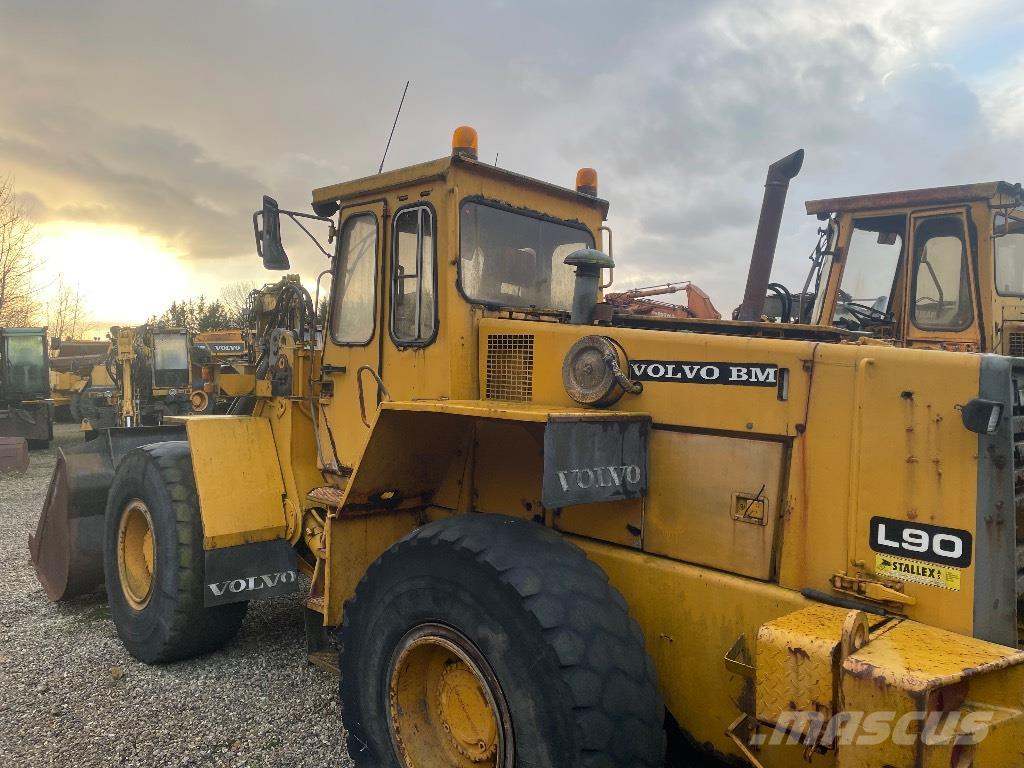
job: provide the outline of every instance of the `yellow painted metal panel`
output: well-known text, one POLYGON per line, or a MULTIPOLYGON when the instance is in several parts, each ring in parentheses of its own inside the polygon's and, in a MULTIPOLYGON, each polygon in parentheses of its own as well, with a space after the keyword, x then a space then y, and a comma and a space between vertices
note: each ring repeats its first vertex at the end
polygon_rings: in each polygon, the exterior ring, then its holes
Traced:
MULTIPOLYGON (((724 732, 740 712, 754 713, 754 681, 729 671, 723 659, 741 635, 748 652, 752 654, 760 625, 810 604, 797 593, 766 583, 586 539, 572 539, 607 573, 612 584, 624 594, 631 614, 643 628, 647 649, 657 668, 659 683, 668 711, 700 743, 710 744, 718 752, 739 756, 738 750, 724 732)), ((778 748, 776 758, 765 759, 768 768, 805 766, 800 748, 778 748)), ((821 758, 816 764, 829 765, 828 758, 821 758)))
POLYGON ((887 739, 879 743, 869 738, 845 738, 838 748, 838 765, 842 768, 874 768, 879 765, 918 766, 933 768, 961 765, 991 766, 1022 768, 1024 759, 1020 746, 1024 741, 1024 653, 914 622, 906 621, 872 639, 865 647, 851 654, 843 662, 841 692, 846 712, 880 713, 888 717, 894 734, 917 733, 929 726, 920 713, 952 708, 955 719, 940 722, 932 721, 929 739, 887 739), (956 738, 968 739, 972 734, 981 737, 978 745, 957 751, 961 762, 953 761, 956 738))
POLYGON ((756 715, 764 723, 778 723, 782 714, 797 711, 815 713, 827 722, 836 712, 834 654, 842 636, 848 610, 826 605, 812 605, 762 625, 758 632, 756 656, 756 715))
POLYGON ((657 428, 652 431, 650 445, 651 466, 650 489, 644 517, 644 550, 688 562, 697 563, 765 580, 772 576, 781 484, 786 452, 782 442, 671 431, 657 428))
POLYGON ((285 538, 287 529, 283 504, 284 487, 273 435, 268 420, 261 418, 237 416, 205 416, 185 418, 204 527, 204 549, 216 549, 251 542, 285 538))
POLYGON ((246 373, 218 373, 217 382, 222 392, 227 395, 232 396, 237 396, 251 394, 254 390, 256 386, 255 375, 246 373))

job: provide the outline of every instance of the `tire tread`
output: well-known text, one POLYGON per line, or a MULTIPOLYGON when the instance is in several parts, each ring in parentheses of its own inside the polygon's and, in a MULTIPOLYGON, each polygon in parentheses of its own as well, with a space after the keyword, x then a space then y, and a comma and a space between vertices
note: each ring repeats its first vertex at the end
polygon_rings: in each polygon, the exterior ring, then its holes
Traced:
MULTIPOLYGON (((556 659, 562 684, 572 695, 580 766, 608 766, 612 768, 653 768, 663 765, 665 750, 664 713, 653 665, 645 651, 641 627, 629 616, 625 600, 603 572, 580 548, 553 530, 526 520, 498 515, 472 513, 424 525, 390 547, 367 570, 346 607, 339 635, 339 649, 343 654, 346 637, 360 621, 361 597, 384 570, 398 567, 411 548, 440 547, 489 568, 505 588, 512 591, 520 605, 531 614, 556 659)), ((362 766, 358 756, 364 745, 350 734, 348 746, 357 766, 362 766)))

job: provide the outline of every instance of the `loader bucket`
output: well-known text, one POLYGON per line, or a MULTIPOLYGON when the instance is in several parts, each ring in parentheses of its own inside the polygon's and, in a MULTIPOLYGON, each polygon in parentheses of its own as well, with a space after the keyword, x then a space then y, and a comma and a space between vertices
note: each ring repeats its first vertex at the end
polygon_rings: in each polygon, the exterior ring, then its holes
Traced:
POLYGON ((29 458, 27 440, 22 437, 0 437, 0 472, 13 471, 23 473, 28 470, 29 458))
POLYGON ((106 499, 118 463, 132 449, 157 442, 186 439, 184 426, 119 428, 98 431, 95 437, 80 445, 60 450, 35 535, 29 537, 30 554, 39 580, 48 598, 54 602, 93 591, 104 581, 102 547, 106 499))

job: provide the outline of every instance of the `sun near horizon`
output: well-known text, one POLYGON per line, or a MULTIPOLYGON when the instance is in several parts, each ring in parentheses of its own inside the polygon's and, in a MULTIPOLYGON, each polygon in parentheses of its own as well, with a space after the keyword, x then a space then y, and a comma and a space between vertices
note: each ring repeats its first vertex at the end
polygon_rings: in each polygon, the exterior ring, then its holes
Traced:
MULTIPOLYGON (((187 265, 186 254, 157 236, 144 233, 131 226, 87 223, 72 221, 54 221, 36 225, 33 252, 39 261, 40 271, 37 282, 43 304, 54 298, 62 278, 64 285, 79 289, 89 322, 82 335, 103 336, 111 325, 137 325, 166 310, 173 301, 191 298, 203 292, 195 270, 187 265)), ((210 298, 217 298, 220 285, 209 285, 205 293, 210 298)))

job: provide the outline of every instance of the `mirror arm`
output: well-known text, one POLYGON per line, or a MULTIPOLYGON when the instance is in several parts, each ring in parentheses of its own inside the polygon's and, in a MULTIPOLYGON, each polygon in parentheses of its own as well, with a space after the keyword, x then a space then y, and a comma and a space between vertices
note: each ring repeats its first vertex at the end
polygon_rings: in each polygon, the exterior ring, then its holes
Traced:
POLYGON ((306 218, 325 222, 329 224, 328 239, 328 244, 333 242, 336 232, 333 219, 294 211, 281 210, 280 212, 290 218, 314 243, 318 248, 329 260, 333 256, 323 247, 319 241, 296 217, 306 218))
MULTIPOLYGON (((279 209, 279 213, 289 217, 314 243, 318 248, 328 259, 332 258, 331 254, 322 246, 320 242, 296 217, 305 218, 325 222, 329 225, 328 238, 328 244, 332 243, 337 234, 337 229, 332 218, 318 216, 290 210, 279 209)), ((258 210, 253 213, 253 226, 257 249, 257 254, 262 260, 263 256, 261 241, 262 237, 262 232, 259 226, 259 220, 263 214, 263 210, 258 210)))

